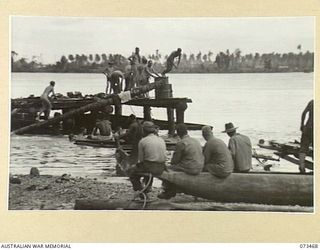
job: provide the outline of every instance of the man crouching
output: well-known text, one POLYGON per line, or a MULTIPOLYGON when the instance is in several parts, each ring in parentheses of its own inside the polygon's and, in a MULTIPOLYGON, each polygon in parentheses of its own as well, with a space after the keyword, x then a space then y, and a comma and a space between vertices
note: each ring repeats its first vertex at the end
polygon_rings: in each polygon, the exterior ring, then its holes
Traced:
MULTIPOLYGON (((187 126, 184 124, 178 124, 176 128, 177 133, 181 140, 177 144, 171 160, 171 170, 176 171, 184 172, 191 175, 195 175, 199 174, 202 170, 204 161, 201 144, 197 140, 193 138, 188 135, 187 126)), ((174 185, 166 181, 163 181, 163 187, 164 191, 158 195, 158 198, 163 199, 169 199, 175 196, 177 191, 174 185)))

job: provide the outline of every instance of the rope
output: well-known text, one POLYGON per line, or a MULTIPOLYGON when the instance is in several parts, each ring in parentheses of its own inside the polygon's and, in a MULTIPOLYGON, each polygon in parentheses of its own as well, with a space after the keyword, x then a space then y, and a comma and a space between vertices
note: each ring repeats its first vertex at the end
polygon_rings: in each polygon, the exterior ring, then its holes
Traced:
POLYGON ((144 210, 146 206, 147 200, 147 195, 143 192, 150 186, 152 178, 152 174, 150 172, 148 175, 149 178, 147 183, 142 190, 141 190, 136 194, 135 195, 133 199, 133 200, 138 196, 141 194, 143 195, 144 200, 143 205, 141 209, 144 210))

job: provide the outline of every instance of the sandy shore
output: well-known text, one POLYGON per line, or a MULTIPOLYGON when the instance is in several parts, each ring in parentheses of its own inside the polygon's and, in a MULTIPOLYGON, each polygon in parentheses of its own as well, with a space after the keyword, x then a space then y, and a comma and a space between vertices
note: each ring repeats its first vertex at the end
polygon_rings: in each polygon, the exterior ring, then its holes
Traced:
MULTIPOLYGON (((9 188, 9 210, 70 210, 74 209, 75 200, 80 199, 101 199, 105 200, 120 199, 126 199, 131 200, 134 196, 134 192, 131 187, 129 180, 124 180, 119 183, 112 182, 108 182, 108 178, 104 181, 99 181, 95 179, 77 177, 73 177, 69 175, 58 176, 44 175, 37 177, 31 177, 28 175, 17 175, 13 178, 20 180, 21 184, 14 184, 11 177, 9 188)), ((156 198, 156 195, 160 192, 160 188, 153 188, 153 191, 148 195, 151 199, 156 198)))
MULTIPOLYGON (((74 177, 65 174, 61 176, 44 175, 36 177, 32 177, 29 175, 18 175, 10 177, 9 192, 9 210, 73 210, 75 206, 76 200, 91 200, 115 203, 122 201, 129 202, 133 209, 142 209, 142 201, 136 198, 137 204, 131 204, 135 194, 128 178, 118 177, 111 177, 104 180, 99 180, 90 178, 74 177)), ((161 193, 161 182, 156 180, 152 189, 152 192, 148 193, 148 200, 151 201, 149 209, 154 210, 178 210, 237 211, 258 211, 299 212, 304 212, 308 213, 313 212, 313 207, 287 206, 266 205, 260 204, 232 203, 221 203, 207 200, 200 198, 196 199, 192 196, 184 194, 178 194, 169 201, 157 199, 157 194, 161 193)))
MULTIPOLYGON (((122 177, 112 177, 100 180, 90 178, 74 177, 65 174, 61 176, 43 175, 36 177, 32 177, 29 175, 16 175, 10 177, 9 192, 9 210, 73 210, 75 205, 75 200, 120 200, 118 199, 130 201, 134 198, 135 194, 128 178, 122 177)), ((157 196, 161 191, 161 182, 155 178, 152 192, 148 193, 148 200, 158 200, 157 196)), ((194 197, 184 194, 179 194, 171 201, 193 201, 194 197)))

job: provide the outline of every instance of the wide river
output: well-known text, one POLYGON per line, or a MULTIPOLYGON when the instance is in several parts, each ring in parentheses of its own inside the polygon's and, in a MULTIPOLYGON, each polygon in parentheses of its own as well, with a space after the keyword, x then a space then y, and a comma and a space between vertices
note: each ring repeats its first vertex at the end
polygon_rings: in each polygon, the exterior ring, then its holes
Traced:
MULTIPOLYGON (((185 114, 185 121, 213 125, 215 135, 228 143, 228 136, 222 132, 225 123, 232 122, 239 128, 238 132, 248 135, 251 139, 253 145, 257 144, 259 139, 285 141, 300 140, 301 135, 299 130, 301 114, 308 102, 314 97, 314 78, 313 73, 261 73, 257 74, 169 74, 169 81, 173 86, 173 97, 188 97, 192 99, 185 114)), ((77 146, 69 142, 67 136, 12 136, 10 148, 10 174, 27 174, 32 166, 39 167, 42 174, 58 174, 69 173, 76 176, 103 177, 113 175, 115 162, 113 149, 96 148, 77 146)), ((72 91, 79 91, 85 94, 96 94, 105 90, 105 78, 103 74, 17 73, 13 73, 11 79, 11 98, 26 97, 32 94, 39 96, 51 80, 56 81, 55 92, 63 94, 72 91)), ((297 167, 283 160, 272 169, 276 171, 297 171, 297 167)), ((166 111, 162 109, 152 109, 152 116, 158 119, 166 119, 166 111)), ((126 107, 124 110, 126 114, 134 113, 138 116, 142 115, 142 108, 136 107, 126 107)), ((204 143, 200 131, 193 131, 189 133, 204 143)), ((152 91, 151 96, 155 96, 152 91)))

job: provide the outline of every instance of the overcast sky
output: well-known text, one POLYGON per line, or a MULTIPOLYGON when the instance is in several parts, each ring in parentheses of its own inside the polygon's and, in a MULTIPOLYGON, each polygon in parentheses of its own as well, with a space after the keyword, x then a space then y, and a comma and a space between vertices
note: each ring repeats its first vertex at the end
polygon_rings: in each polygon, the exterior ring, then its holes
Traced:
POLYGON ((128 56, 133 52, 135 47, 139 46, 142 55, 153 54, 157 48, 161 54, 168 54, 180 46, 186 54, 211 51, 215 54, 220 51, 224 51, 228 49, 232 52, 239 47, 243 54, 256 52, 263 53, 277 52, 275 53, 298 52, 297 45, 302 44, 302 51, 314 51, 314 17, 266 18, 92 18, 48 17, 22 17, 14 16, 11 21, 11 48, 21 56, 30 58, 34 55, 41 56, 44 63, 53 63, 60 59, 62 55, 116 53, 128 56))

